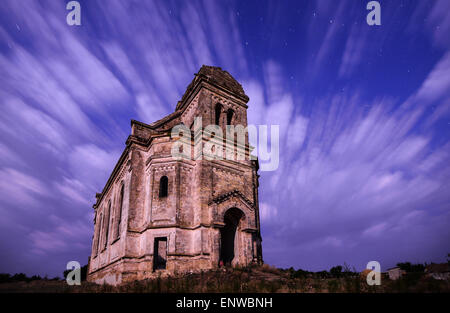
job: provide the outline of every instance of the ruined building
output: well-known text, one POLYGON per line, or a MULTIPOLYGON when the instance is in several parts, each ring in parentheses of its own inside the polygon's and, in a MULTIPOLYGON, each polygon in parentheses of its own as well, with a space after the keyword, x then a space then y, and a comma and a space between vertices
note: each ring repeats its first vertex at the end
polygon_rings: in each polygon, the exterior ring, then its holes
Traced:
POLYGON ((216 141, 227 142, 226 125, 247 125, 247 103, 249 99, 242 87, 229 73, 217 67, 202 66, 177 104, 175 112, 151 124, 131 120, 131 134, 127 139, 125 148, 102 192, 96 195, 94 227, 91 255, 89 259, 88 281, 113 284, 162 275, 216 268, 220 266, 248 265, 262 262, 262 256, 258 199, 258 160, 248 158, 250 148, 247 135, 242 144, 237 143, 232 146, 234 155, 239 151, 246 154, 244 160, 217 159, 201 157, 192 149, 192 158, 173 158, 172 146, 179 138, 171 136, 171 128, 181 124, 192 130, 188 144, 204 146, 206 142, 216 141), (200 131, 210 124, 218 125, 224 130, 222 135, 200 131), (194 120, 201 117, 203 127, 194 134, 194 120))

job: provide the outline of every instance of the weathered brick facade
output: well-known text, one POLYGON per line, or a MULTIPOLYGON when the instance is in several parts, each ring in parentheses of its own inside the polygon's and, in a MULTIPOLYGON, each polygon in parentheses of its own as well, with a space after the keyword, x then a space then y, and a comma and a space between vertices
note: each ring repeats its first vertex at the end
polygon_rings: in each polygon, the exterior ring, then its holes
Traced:
MULTIPOLYGON (((258 199, 258 162, 248 158, 250 148, 246 136, 244 145, 235 145, 234 155, 239 151, 248 155, 244 160, 222 160, 201 158, 193 151, 192 158, 176 159, 171 154, 172 145, 178 138, 171 138, 171 128, 181 123, 194 129, 194 117, 201 117, 203 126, 217 123, 225 131, 225 125, 247 125, 247 103, 249 99, 239 83, 227 72, 217 67, 203 66, 197 74, 178 103, 175 112, 152 124, 146 124, 132 120, 131 125, 131 134, 127 140, 126 147, 102 192, 97 194, 92 251, 89 261, 88 281, 113 284, 162 275, 216 268, 222 263, 234 266, 262 262, 262 256, 258 199)), ((209 140, 228 140, 217 136, 207 136, 200 131, 200 135, 192 136, 191 144, 202 147, 209 140)))

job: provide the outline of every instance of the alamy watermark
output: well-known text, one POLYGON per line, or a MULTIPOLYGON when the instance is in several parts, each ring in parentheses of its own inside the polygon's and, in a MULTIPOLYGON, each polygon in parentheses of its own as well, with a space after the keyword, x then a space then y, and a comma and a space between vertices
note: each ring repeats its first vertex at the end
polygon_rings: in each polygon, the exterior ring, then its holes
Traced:
POLYGON ((381 285, 381 266, 379 262, 375 261, 369 261, 366 267, 367 269, 372 270, 367 274, 366 281, 369 286, 377 285, 381 285))
POLYGON ((76 285, 81 285, 81 267, 79 262, 75 261, 71 261, 67 263, 66 269, 71 271, 66 275, 66 280, 67 284, 71 286, 76 285))
POLYGON ((70 10, 66 17, 66 21, 69 26, 73 26, 74 25, 80 26, 81 24, 81 6, 79 2, 77 1, 69 1, 66 6, 66 10, 70 10))
POLYGON ((369 3, 368 1, 366 8, 370 11, 366 17, 366 21, 369 26, 377 25, 381 25, 381 7, 379 2, 377 1, 370 1, 369 3))
POLYGON ((251 160, 256 160, 258 155, 261 171, 273 171, 277 169, 279 165, 279 125, 270 125, 270 139, 268 135, 269 127, 266 125, 249 125, 245 127, 242 125, 226 125, 225 130, 225 137, 221 127, 213 124, 203 127, 201 117, 195 117, 192 130, 185 125, 181 124, 174 126, 171 131, 171 138, 176 140, 173 144, 171 150, 172 157, 177 160, 184 159, 195 160, 199 160, 203 158, 207 160, 230 160, 234 161, 251 160), (246 144, 247 142, 256 143, 255 147, 246 144), (268 147, 270 143, 270 151, 268 147))

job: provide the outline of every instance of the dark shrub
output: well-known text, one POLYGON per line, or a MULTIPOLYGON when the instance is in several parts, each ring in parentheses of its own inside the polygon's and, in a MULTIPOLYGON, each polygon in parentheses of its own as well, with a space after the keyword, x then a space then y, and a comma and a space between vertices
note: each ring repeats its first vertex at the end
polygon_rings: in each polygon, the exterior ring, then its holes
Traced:
POLYGON ((330 269, 330 273, 333 277, 338 278, 342 276, 342 266, 338 265, 338 266, 333 267, 330 269))

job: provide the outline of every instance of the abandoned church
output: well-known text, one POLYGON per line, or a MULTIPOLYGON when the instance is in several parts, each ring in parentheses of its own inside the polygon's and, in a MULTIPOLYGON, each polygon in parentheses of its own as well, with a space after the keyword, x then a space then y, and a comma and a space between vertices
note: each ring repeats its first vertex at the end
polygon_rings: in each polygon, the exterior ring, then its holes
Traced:
MULTIPOLYGON (((94 234, 92 238, 92 249, 88 267, 88 280, 92 282, 114 284, 163 275, 211 269, 223 266, 244 266, 254 263, 262 263, 262 255, 258 197, 258 161, 254 158, 234 159, 197 158, 173 158, 172 146, 178 139, 171 136, 171 128, 181 124, 192 130, 192 139, 188 143, 204 145, 207 141, 218 140, 225 142, 230 139, 225 136, 200 132, 200 136, 194 135, 194 119, 201 117, 204 125, 217 125, 225 131, 227 125, 247 125, 247 104, 249 100, 242 87, 229 73, 218 67, 202 66, 177 104, 174 112, 156 122, 149 124, 131 120, 131 134, 127 139, 125 148, 101 193, 96 194, 94 226, 94 234)), ((246 136, 243 144, 233 144, 233 153, 243 152, 248 157, 252 149, 246 136)))

